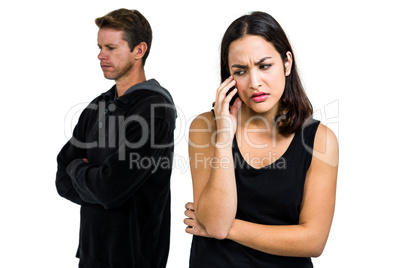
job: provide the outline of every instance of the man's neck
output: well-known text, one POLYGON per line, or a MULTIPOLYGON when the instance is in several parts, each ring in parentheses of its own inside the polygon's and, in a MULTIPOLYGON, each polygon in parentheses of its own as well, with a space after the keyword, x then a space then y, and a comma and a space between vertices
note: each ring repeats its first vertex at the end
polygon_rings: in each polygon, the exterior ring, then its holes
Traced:
POLYGON ((115 80, 116 84, 116 88, 118 97, 122 96, 128 89, 136 84, 146 81, 146 78, 144 70, 143 69, 139 71, 131 74, 131 75, 128 76, 120 79, 119 80, 115 80))

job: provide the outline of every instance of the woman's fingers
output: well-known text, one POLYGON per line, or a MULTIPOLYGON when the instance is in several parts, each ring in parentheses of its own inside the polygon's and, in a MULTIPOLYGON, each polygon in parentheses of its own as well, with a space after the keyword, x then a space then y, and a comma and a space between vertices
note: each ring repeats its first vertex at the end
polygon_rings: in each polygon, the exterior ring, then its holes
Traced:
POLYGON ((185 218, 183 222, 188 226, 194 227, 195 223, 195 221, 193 219, 189 218, 185 218))
POLYGON ((187 210, 184 212, 185 216, 187 216, 188 218, 195 219, 196 217, 195 212, 192 210, 187 210))
POLYGON ((230 103, 230 102, 235 95, 238 91, 237 92, 237 88, 235 88, 228 93, 226 98, 225 99, 226 102, 229 103, 230 103))
MULTIPOLYGON (((217 90, 216 97, 216 104, 219 104, 227 99, 229 99, 229 103, 231 98, 229 97, 233 91, 229 93, 228 93, 231 88, 236 84, 236 81, 232 78, 234 77, 229 77, 228 79, 223 82, 217 90)), ((234 96, 234 95, 235 94, 231 95, 234 96)))
MULTIPOLYGON (((229 146, 233 139, 233 136, 236 130, 237 124, 237 114, 230 111, 230 102, 237 92, 237 89, 234 87, 236 83, 232 76, 223 82, 217 90, 215 104, 214 108, 215 114, 215 119, 217 128, 216 137, 215 141, 217 145, 224 147, 229 146)), ((235 110, 236 112, 239 110, 235 110)))
POLYGON ((236 116, 242 104, 242 102, 240 98, 238 96, 237 98, 232 106, 230 110, 230 114, 233 114, 231 115, 236 116))
POLYGON ((206 236, 206 232, 204 229, 204 228, 198 221, 191 218, 186 218, 184 219, 184 223, 186 226, 186 232, 192 234, 201 235, 206 236))
POLYGON ((188 218, 184 220, 184 223, 187 225, 185 231, 190 234, 199 236, 210 237, 205 228, 196 220, 190 219, 188 218))
POLYGON ((183 221, 186 226, 185 232, 190 234, 199 236, 210 237, 206 231, 206 230, 202 224, 197 220, 196 215, 194 209, 194 203, 190 202, 188 202, 185 206, 186 210, 184 212, 185 216, 188 216, 183 221))
POLYGON ((186 202, 185 208, 188 210, 194 210, 194 203, 190 202, 189 202, 187 204, 186 202))
POLYGON ((217 100, 224 99, 228 94, 230 89, 235 86, 236 82, 235 80, 232 80, 230 83, 225 86, 219 88, 217 92, 217 97, 216 95, 217 100))
POLYGON ((222 83, 221 84, 218 88, 217 91, 218 92, 222 91, 225 87, 230 86, 230 85, 233 86, 232 84, 236 82, 235 81, 231 75, 229 78, 228 78, 222 83))
POLYGON ((194 203, 190 202, 189 202, 185 205, 186 209, 184 212, 185 216, 189 217, 184 219, 184 222, 186 225, 193 226, 195 222, 196 224, 196 217, 194 209, 194 203))

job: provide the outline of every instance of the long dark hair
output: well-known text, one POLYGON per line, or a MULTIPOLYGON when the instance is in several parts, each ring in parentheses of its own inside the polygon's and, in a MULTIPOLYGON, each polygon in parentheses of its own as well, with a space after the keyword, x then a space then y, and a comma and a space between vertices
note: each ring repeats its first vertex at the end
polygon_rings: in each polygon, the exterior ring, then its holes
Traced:
POLYGON ((293 61, 290 75, 286 76, 286 80, 284 92, 281 98, 276 122, 278 126, 279 134, 286 135, 300 131, 306 121, 312 117, 313 108, 304 90, 298 73, 294 54, 286 35, 282 28, 274 18, 268 14, 263 12, 253 12, 249 15, 245 15, 235 20, 227 29, 223 37, 221 45, 221 80, 222 82, 230 76, 228 61, 229 47, 232 42, 241 38, 247 35, 255 35, 263 37, 266 41, 271 43, 282 57, 284 63, 287 59, 287 51, 291 52, 293 56, 293 61))

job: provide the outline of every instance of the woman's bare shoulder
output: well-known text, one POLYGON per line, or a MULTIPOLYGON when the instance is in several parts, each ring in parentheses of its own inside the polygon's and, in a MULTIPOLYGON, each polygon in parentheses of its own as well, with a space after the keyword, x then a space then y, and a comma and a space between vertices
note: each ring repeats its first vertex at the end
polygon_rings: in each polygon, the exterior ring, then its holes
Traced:
POLYGON ((198 115, 192 122, 190 126, 190 130, 192 131, 194 130, 195 131, 199 129, 204 130, 208 130, 215 131, 216 129, 216 124, 214 119, 214 115, 212 111, 209 111, 198 115))
POLYGON ((214 115, 212 111, 211 111, 200 114, 196 117, 192 122, 190 126, 189 133, 189 146, 200 148, 212 147, 208 145, 212 145, 214 133, 216 132, 216 124, 214 119, 214 115))
POLYGON ((339 156, 339 147, 337 138, 335 134, 331 129, 324 125, 325 124, 320 123, 315 136, 314 147, 313 157, 317 158, 323 162, 329 165, 334 167, 338 166, 339 156))

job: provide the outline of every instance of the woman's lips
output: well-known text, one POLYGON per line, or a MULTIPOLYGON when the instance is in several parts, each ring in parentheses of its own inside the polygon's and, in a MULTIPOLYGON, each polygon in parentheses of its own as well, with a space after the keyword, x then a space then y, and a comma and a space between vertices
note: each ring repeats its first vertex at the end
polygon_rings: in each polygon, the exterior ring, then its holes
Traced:
POLYGON ((251 99, 255 102, 262 102, 266 100, 268 98, 269 94, 261 92, 257 93, 256 93, 252 95, 251 99))

